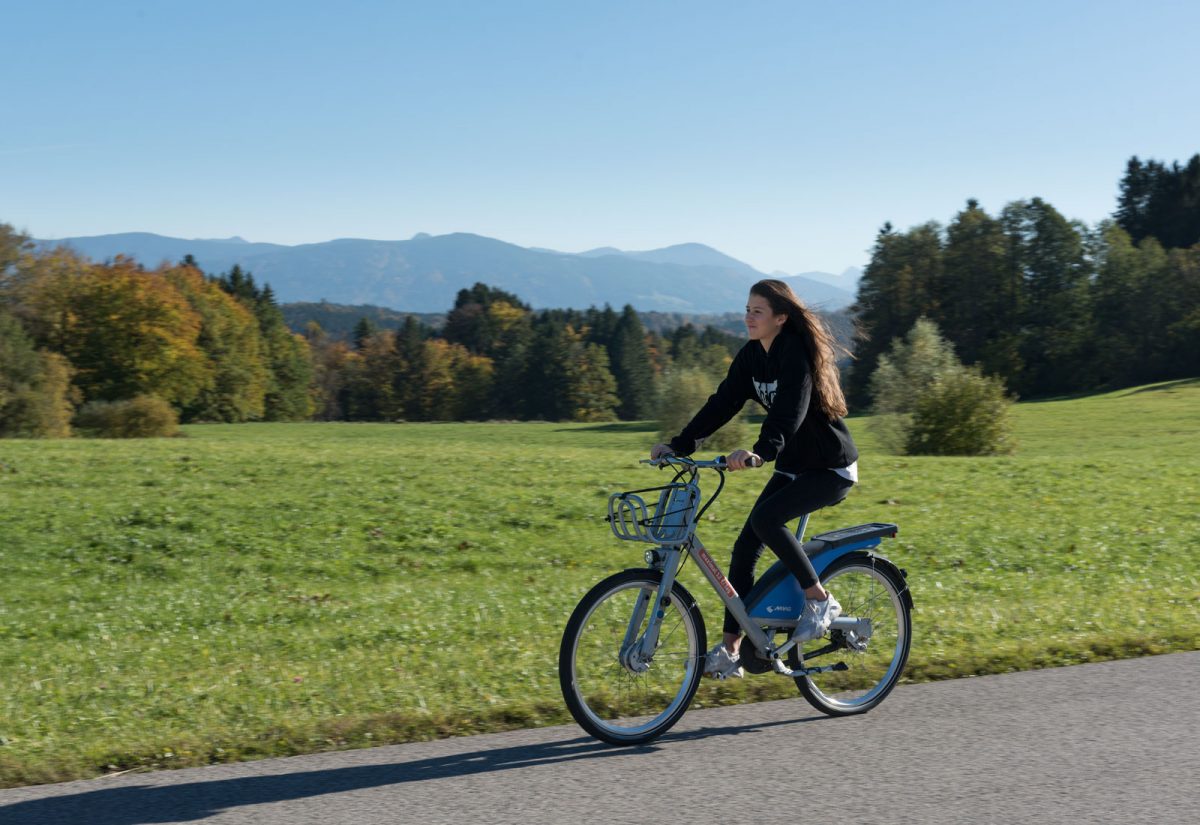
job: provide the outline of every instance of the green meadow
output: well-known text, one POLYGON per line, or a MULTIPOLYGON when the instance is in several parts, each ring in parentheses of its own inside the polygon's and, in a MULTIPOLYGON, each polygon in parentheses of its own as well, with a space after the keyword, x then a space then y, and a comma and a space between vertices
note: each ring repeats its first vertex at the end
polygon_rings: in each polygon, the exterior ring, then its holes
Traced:
MULTIPOLYGON (((603 519, 609 493, 657 484, 662 476, 637 463, 655 438, 650 424, 308 424, 191 425, 182 439, 0 441, 0 786, 55 781, 133 769, 173 767, 566 722, 556 675, 557 648, 565 619, 587 587, 612 571, 641 564, 643 545, 615 540, 603 519)), ((989 458, 902 457, 879 452, 864 417, 850 421, 862 450, 861 483, 846 502, 813 518, 815 532, 866 521, 896 521, 901 532, 880 549, 908 571, 916 607, 909 682, 1197 649, 1200 637, 1200 381, 1192 380, 1074 399, 1017 405, 1015 455, 989 458)), ((765 476, 750 471, 732 475, 700 533, 721 562, 765 476)), ((797 716, 813 713, 788 681, 769 675, 701 686, 698 706, 795 696, 797 716)), ((710 638, 720 630, 719 603, 690 564, 681 579, 702 601, 710 638)))

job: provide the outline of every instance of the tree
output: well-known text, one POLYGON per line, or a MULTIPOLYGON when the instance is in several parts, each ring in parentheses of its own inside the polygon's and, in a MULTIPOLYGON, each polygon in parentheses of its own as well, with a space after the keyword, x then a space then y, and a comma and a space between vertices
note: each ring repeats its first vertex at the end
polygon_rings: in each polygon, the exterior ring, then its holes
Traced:
POLYGON ((358 343, 342 363, 342 386, 339 395, 339 404, 343 419, 362 421, 394 420, 404 417, 403 403, 397 397, 395 376, 400 371, 400 360, 395 345, 395 334, 389 331, 373 333, 358 343))
POLYGON ((1184 166, 1175 161, 1169 166, 1163 162, 1151 160, 1144 163, 1135 156, 1129 160, 1121 184, 1115 217, 1119 226, 1130 235, 1135 245, 1147 237, 1154 237, 1165 249, 1188 248, 1200 241, 1200 154, 1195 154, 1184 166))
POLYGON ((192 402, 213 379, 211 363, 197 344, 202 320, 178 289, 160 274, 146 272, 130 260, 119 257, 110 265, 86 264, 64 255, 53 255, 35 262, 22 273, 21 304, 37 318, 33 331, 42 346, 65 355, 74 369, 73 384, 81 390, 84 400, 122 400, 141 395, 155 395, 180 408, 192 402))
POLYGON ((34 247, 27 234, 17 232, 10 224, 0 223, 0 286, 16 266, 22 255, 26 254, 34 247))
POLYGON ((985 372, 1013 378, 1021 371, 1018 347, 1022 290, 1019 274, 1010 264, 1008 239, 1000 221, 988 215, 975 200, 971 200, 948 226, 940 279, 934 285, 934 303, 939 313, 934 319, 965 363, 979 363, 985 372))
POLYGON ((316 321, 311 321, 306 328, 304 336, 308 345, 313 368, 313 392, 316 418, 325 421, 341 420, 345 416, 343 395, 350 360, 358 357, 345 342, 336 340, 327 334, 316 321))
POLYGON ((855 406, 866 406, 869 402, 869 383, 879 357, 893 339, 904 335, 921 316, 934 317, 939 313, 935 300, 936 286, 941 280, 943 249, 940 226, 934 222, 929 222, 904 233, 896 233, 890 224, 885 224, 877 236, 871 259, 860 282, 854 309, 859 325, 855 345, 855 361, 849 373, 847 385, 848 402, 855 406))
POLYGON ((364 347, 369 339, 378 332, 377 326, 368 317, 362 317, 356 324, 352 333, 352 341, 355 349, 361 351, 364 347))
POLYGON ((571 356, 571 345, 579 339, 574 330, 560 318, 549 315, 541 315, 535 323, 526 361, 523 383, 526 404, 524 417, 529 419, 562 420, 570 419, 572 411, 569 400, 569 367, 571 356))
POLYGON ((263 345, 262 349, 269 372, 269 378, 264 399, 264 419, 274 421, 304 420, 311 416, 315 408, 312 391, 313 367, 306 339, 294 334, 289 330, 269 285, 257 288, 251 273, 244 272, 235 264, 228 274, 218 277, 217 282, 221 288, 242 302, 254 315, 258 322, 263 345))
POLYGON ((270 376, 262 351, 262 340, 257 319, 245 306, 222 289, 215 280, 205 278, 197 268, 186 264, 166 271, 162 276, 177 288, 200 318, 197 344, 208 360, 210 380, 202 387, 196 398, 183 406, 182 420, 237 422, 261 419, 265 411, 265 396, 270 376))
POLYGON ((617 415, 624 420, 641 420, 653 416, 655 400, 654 372, 643 326, 636 312, 631 305, 626 305, 615 326, 609 351, 612 372, 616 382, 616 393, 618 398, 617 415))
POLYGON ((1130 235, 1118 226, 1110 224, 1102 228, 1103 256, 1091 289, 1091 330, 1089 335, 1095 354, 1090 363, 1089 385, 1120 386, 1152 378, 1154 371, 1149 361, 1152 357, 1152 341, 1160 336, 1157 302, 1152 295, 1153 284, 1167 277, 1168 256, 1154 237, 1148 237, 1138 246, 1134 246, 1130 235))
POLYGON ((477 282, 471 289, 461 289, 457 295, 455 305, 448 315, 441 335, 448 341, 462 345, 474 353, 495 357, 502 346, 507 331, 531 310, 513 294, 477 282))
POLYGON ((606 350, 598 344, 580 342, 573 343, 567 369, 566 404, 572 421, 610 421, 616 418, 615 411, 618 404, 617 385, 609 369, 609 362, 606 350))
POLYGON ((0 437, 64 437, 70 434, 70 420, 73 409, 71 400, 70 369, 65 359, 56 354, 38 350, 16 317, 0 307, 0 437))
POLYGON ((1021 338, 1019 342, 1023 372, 1016 385, 1023 395, 1043 395, 1083 388, 1087 353, 1089 263, 1086 259, 1081 228, 1067 220, 1050 205, 1038 197, 1026 202, 1014 202, 1005 208, 1002 219, 1010 236, 1012 254, 1022 278, 1024 296, 1021 338))

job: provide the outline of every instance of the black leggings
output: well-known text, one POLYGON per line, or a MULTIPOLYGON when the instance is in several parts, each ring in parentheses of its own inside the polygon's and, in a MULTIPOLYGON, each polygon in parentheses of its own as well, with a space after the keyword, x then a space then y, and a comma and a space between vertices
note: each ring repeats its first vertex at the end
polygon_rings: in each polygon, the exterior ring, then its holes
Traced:
MULTIPOLYGON (((752 587, 755 567, 765 544, 780 558, 805 589, 817 583, 818 579, 810 561, 786 523, 803 515, 840 502, 853 486, 853 482, 830 470, 803 471, 793 479, 779 473, 773 474, 757 500, 733 548, 728 578, 739 595, 744 598, 752 587)), ((741 628, 730 612, 726 609, 723 628, 726 633, 741 633, 741 628)))

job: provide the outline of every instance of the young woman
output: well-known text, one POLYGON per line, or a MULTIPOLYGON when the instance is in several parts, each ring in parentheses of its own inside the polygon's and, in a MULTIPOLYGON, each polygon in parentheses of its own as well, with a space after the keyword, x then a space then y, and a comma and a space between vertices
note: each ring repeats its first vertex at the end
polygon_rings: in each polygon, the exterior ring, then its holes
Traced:
MULTIPOLYGON (((832 336, 814 313, 810 312, 783 281, 763 280, 751 287, 745 320, 750 340, 735 356, 725 379, 681 433, 666 444, 656 444, 650 452, 653 459, 672 453, 686 456, 698 449, 702 441, 734 417, 748 400, 755 400, 768 411, 752 450, 738 449, 727 455, 728 466, 733 472, 771 460, 776 465, 734 545, 728 577, 739 595, 745 595, 753 585, 755 567, 765 544, 784 562, 803 587, 807 601, 794 637, 801 641, 821 637, 842 608, 820 584, 812 566, 786 522, 842 500, 857 480, 857 450, 842 417, 848 412, 839 383, 832 336)), ((705 674, 719 678, 740 677, 744 672, 738 663, 741 631, 734 617, 726 610, 723 640, 706 655, 705 674)))

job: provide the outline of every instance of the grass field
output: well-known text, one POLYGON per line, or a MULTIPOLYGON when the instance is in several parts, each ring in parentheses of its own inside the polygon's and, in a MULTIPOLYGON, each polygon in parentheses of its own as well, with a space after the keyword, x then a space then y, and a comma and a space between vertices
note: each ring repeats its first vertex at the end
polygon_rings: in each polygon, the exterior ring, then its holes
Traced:
MULTIPOLYGON (((319 424, 192 426, 181 439, 138 441, 0 441, 0 786, 60 780, 134 768, 179 766, 569 721, 558 692, 556 657, 562 626, 583 591, 610 571, 640 564, 642 546, 614 540, 602 518, 608 493, 655 483, 658 477, 636 463, 655 436, 649 425, 512 424, 319 424)), ((866 521, 895 521, 902 532, 881 549, 908 571, 917 609, 908 680, 937 679, 1200 648, 1200 555, 1194 543, 1200 523, 1200 380, 1017 406, 1017 454, 998 458, 910 458, 879 454, 862 419, 850 422, 862 449, 861 483, 845 503, 813 520, 815 531, 866 521)), ((735 474, 700 532, 721 562, 765 477, 735 474)), ((697 703, 711 704, 796 695, 794 685, 770 675, 701 687, 697 703)), ((682 580, 703 603, 710 639, 720 628, 716 600, 690 565, 682 580)))

